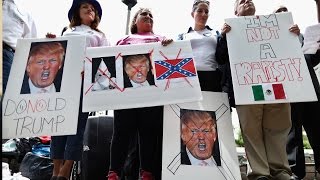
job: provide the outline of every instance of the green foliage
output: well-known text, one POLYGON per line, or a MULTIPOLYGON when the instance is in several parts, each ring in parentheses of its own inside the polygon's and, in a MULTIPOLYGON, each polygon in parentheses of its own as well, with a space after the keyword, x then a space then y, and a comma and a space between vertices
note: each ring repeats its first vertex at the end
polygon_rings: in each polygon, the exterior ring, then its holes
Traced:
POLYGON ((238 132, 238 138, 236 139, 235 140, 236 145, 239 147, 244 147, 244 143, 242 135, 240 129, 238 132))
POLYGON ((304 149, 311 149, 311 146, 306 135, 303 135, 303 143, 304 149))

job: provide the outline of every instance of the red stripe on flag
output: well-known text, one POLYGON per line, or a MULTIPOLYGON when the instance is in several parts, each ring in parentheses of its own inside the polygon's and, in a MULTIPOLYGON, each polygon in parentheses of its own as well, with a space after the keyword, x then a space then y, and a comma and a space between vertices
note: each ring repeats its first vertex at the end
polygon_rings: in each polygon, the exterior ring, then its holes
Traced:
POLYGON ((283 86, 282 84, 272 84, 274 92, 275 98, 276 99, 286 99, 286 98, 283 86))

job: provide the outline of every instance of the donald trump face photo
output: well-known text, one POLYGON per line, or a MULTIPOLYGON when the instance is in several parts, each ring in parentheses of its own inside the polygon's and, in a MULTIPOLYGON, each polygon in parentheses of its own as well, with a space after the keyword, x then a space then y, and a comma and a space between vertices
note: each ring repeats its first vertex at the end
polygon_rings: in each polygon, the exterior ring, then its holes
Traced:
POLYGON ((181 109, 180 115, 181 125, 181 132, 182 148, 181 153, 186 152, 188 159, 187 163, 182 160, 182 164, 189 164, 193 165, 194 164, 199 165, 197 164, 205 163, 213 165, 214 164, 220 164, 218 163, 214 163, 214 156, 219 156, 219 148, 217 153, 216 150, 218 147, 215 148, 215 144, 217 146, 219 145, 216 143, 218 136, 217 137, 216 121, 214 112, 207 111, 191 110, 187 110, 181 109), (205 160, 207 162, 202 162, 205 160))
POLYGON ((43 42, 39 43, 32 44, 32 46, 29 55, 26 68, 26 74, 28 78, 27 86, 24 82, 21 92, 27 89, 29 90, 31 94, 39 92, 59 92, 60 87, 55 87, 54 82, 60 69, 62 68, 64 60, 65 52, 65 47, 59 42, 43 42))

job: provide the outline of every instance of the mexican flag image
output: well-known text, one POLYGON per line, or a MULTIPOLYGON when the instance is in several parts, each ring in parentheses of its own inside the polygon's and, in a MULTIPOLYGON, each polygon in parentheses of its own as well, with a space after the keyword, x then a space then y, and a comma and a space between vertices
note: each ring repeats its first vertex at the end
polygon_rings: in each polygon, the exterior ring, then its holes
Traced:
POLYGON ((283 84, 279 83, 275 84, 269 84, 253 85, 252 88, 254 99, 256 101, 263 101, 261 100, 270 101, 282 99, 286 99, 285 90, 284 92, 283 84))

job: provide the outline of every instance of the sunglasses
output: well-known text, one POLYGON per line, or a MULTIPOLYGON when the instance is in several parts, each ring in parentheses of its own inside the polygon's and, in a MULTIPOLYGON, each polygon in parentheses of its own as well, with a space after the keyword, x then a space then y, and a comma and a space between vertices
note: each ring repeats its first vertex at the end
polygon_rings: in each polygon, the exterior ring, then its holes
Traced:
POLYGON ((205 4, 210 5, 210 2, 206 0, 195 0, 193 4, 193 6, 195 6, 201 3, 207 3, 205 4))
POLYGON ((278 9, 275 13, 286 12, 288 12, 288 9, 286 8, 282 8, 278 9))

